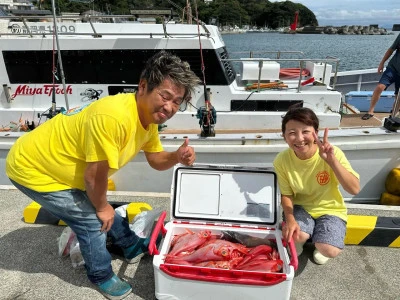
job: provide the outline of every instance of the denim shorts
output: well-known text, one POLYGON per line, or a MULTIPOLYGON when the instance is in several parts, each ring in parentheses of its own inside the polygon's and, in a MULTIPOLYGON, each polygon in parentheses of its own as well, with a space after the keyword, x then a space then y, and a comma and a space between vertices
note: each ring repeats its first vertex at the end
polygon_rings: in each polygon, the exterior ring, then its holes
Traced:
POLYGON ((396 94, 397 95, 399 90, 400 84, 400 78, 399 74, 392 69, 388 67, 387 67, 383 73, 379 81, 379 83, 380 83, 386 86, 385 91, 391 84, 395 83, 395 90, 394 94, 396 94))
POLYGON ((322 243, 331 245, 340 249, 344 249, 344 240, 346 233, 346 222, 342 219, 338 217, 331 215, 324 215, 316 219, 312 218, 310 214, 306 211, 299 205, 294 205, 293 213, 296 220, 300 227, 301 231, 310 234, 311 239, 313 243, 322 243))

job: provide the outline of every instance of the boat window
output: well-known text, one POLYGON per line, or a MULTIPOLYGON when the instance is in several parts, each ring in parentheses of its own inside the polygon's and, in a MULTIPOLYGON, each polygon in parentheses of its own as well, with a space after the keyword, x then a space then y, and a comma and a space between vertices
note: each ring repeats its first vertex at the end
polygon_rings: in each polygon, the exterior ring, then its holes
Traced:
MULTIPOLYGON (((128 49, 114 50, 62 50, 61 52, 66 84, 138 84, 140 73, 144 66, 145 61, 154 54, 157 50, 132 50, 128 49)), ((40 50, 42 51, 3 51, 4 60, 10 83, 15 84, 20 84, 35 83, 40 84, 52 82, 52 64, 53 62, 52 51, 40 50)), ((233 81, 236 75, 232 67, 229 62, 222 62, 220 58, 227 58, 227 53, 225 48, 215 50, 203 49, 203 58, 205 67, 206 85, 228 85, 233 81)), ((174 50, 167 50, 189 62, 193 71, 203 80, 201 66, 200 53, 198 49, 178 49, 174 50)), ((61 76, 58 76, 59 82, 61 82, 61 76)))

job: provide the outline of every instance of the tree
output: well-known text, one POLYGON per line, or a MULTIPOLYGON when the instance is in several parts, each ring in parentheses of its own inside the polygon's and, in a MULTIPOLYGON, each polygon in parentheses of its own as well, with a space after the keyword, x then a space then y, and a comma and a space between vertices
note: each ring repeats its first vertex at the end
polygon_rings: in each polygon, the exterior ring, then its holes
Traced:
MULTIPOLYGON (((257 24, 257 21, 263 12, 270 3, 269 1, 249 0, 239 0, 239 4, 240 3, 242 8, 247 11, 248 14, 250 19, 249 21, 250 25, 255 24, 257 24)), ((265 25, 263 24, 262 24, 263 27, 265 25)), ((257 25, 261 26, 261 24, 257 25)))
POLYGON ((238 0, 215 0, 216 9, 215 12, 218 17, 219 23, 222 25, 230 24, 228 25, 240 25, 240 23, 248 23, 250 19, 247 11, 242 8, 238 0))
POLYGON ((276 2, 267 4, 264 10, 256 20, 257 26, 263 26, 263 24, 267 24, 271 28, 275 29, 281 27, 287 27, 293 22, 296 10, 299 12, 299 18, 298 27, 309 25, 317 26, 318 23, 314 14, 307 8, 301 4, 294 3, 290 1, 286 1, 282 2, 276 2))
MULTIPOLYGON (((194 1, 196 1, 198 11, 199 19, 208 24, 212 18, 217 19, 220 25, 241 25, 245 24, 254 25, 261 27, 267 26, 273 29, 284 26, 289 26, 293 21, 295 12, 299 10, 299 26, 311 25, 316 27, 318 24, 315 15, 306 7, 301 4, 290 2, 292 1, 272 2, 265 0, 214 0, 207 4, 202 0, 96 0, 92 3, 82 3, 89 0, 56 0, 57 8, 55 13, 66 12, 77 12, 81 13, 91 9, 108 14, 130 14, 130 9, 173 9, 174 12, 181 17, 184 9, 187 5, 187 1, 190 1, 193 16, 196 17, 195 5, 194 1)), ((45 0, 42 4, 42 8, 51 10, 51 0, 45 0)))

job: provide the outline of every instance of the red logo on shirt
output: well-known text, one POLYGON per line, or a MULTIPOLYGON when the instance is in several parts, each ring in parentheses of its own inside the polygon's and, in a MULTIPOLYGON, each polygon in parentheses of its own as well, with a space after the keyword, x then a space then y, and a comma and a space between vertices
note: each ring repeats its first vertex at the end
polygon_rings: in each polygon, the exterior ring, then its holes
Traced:
POLYGON ((325 171, 321 171, 323 172, 319 172, 316 176, 317 182, 321 185, 325 185, 329 183, 330 179, 329 173, 325 171))

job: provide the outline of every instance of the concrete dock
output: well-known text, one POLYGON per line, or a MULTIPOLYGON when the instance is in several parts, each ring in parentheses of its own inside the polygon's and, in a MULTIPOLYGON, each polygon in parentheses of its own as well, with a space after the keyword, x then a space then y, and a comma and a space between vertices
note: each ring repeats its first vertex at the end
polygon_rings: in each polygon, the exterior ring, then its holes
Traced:
MULTIPOLYGON (((69 258, 58 257, 57 240, 64 227, 44 224, 29 224, 24 222, 22 217, 25 207, 30 204, 31 200, 15 189, 3 186, 0 191, 0 299, 61 300, 68 299, 105 299, 89 282, 82 267, 73 268, 69 258)), ((291 299, 295 300, 336 299, 345 300, 400 299, 399 281, 400 277, 400 252, 399 248, 347 245, 341 256, 331 260, 324 266, 316 265, 312 259, 313 245, 308 245, 299 259, 299 268, 293 280, 291 299)), ((140 299, 151 300, 155 299, 155 293, 152 257, 146 255, 137 265, 129 265, 118 256, 114 256, 113 263, 114 272, 129 282, 133 287, 133 292, 126 299, 140 299)), ((161 208, 167 210, 169 215, 170 200, 168 194, 148 194, 111 192, 109 196, 109 201, 122 202, 147 202, 154 208, 161 208)), ((384 216, 398 218, 400 214, 400 207, 384 207, 349 204, 349 213, 359 215, 384 216)), ((269 299, 267 294, 265 299, 269 299)))

